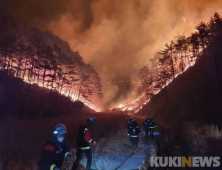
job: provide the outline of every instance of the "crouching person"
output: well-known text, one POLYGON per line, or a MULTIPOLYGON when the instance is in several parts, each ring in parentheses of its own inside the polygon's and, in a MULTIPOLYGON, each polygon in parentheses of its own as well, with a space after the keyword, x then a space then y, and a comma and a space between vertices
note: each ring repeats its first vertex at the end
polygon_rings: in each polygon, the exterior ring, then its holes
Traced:
POLYGON ((133 149, 136 149, 138 146, 139 139, 140 129, 138 125, 137 124, 133 124, 132 128, 130 130, 130 136, 133 149))
POLYGON ((65 142, 64 141, 65 135, 67 134, 67 130, 65 126, 62 124, 58 124, 54 129, 53 135, 53 139, 47 142, 43 147, 43 148, 40 160, 39 161, 39 165, 38 163, 39 170, 60 170, 61 167, 64 161, 64 160, 69 161, 71 161, 71 155, 67 146, 65 142))
POLYGON ((79 130, 78 131, 76 142, 77 151, 76 156, 77 157, 73 165, 72 170, 77 170, 77 168, 83 156, 83 154, 85 154, 87 158, 87 161, 86 170, 90 170, 92 162, 92 156, 91 145, 95 145, 95 141, 92 140, 91 135, 91 128, 96 122, 95 118, 91 116, 91 117, 88 118, 86 124, 80 126, 79 130))

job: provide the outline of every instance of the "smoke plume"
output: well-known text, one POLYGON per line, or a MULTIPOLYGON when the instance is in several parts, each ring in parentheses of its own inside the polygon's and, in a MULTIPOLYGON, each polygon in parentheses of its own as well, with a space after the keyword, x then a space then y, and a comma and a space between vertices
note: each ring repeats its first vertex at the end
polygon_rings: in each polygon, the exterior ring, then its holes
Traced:
POLYGON ((222 14, 222 0, 167 0, 15 0, 13 1, 2 1, 6 7, 5 11, 14 17, 23 22, 42 29, 51 31, 59 36, 63 39, 68 41, 71 47, 75 51, 79 51, 85 62, 91 64, 97 70, 101 77, 103 84, 104 102, 108 105, 120 102, 124 99, 129 97, 132 91, 139 82, 137 75, 139 68, 148 64, 150 59, 156 51, 164 47, 164 44, 179 34, 188 34, 192 32, 194 28, 201 20, 208 21, 215 12, 222 14), (117 81, 118 83, 113 84, 109 82, 117 81), (118 82, 127 80, 127 82, 118 82))

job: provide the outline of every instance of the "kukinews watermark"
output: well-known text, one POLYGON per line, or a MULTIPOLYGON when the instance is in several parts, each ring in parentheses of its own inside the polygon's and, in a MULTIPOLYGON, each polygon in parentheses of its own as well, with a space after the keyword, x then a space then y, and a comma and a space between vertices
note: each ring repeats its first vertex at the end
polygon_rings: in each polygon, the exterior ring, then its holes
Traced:
POLYGON ((219 167, 220 165, 220 157, 201 157, 193 156, 191 157, 151 157, 150 160, 150 166, 153 167, 219 167))

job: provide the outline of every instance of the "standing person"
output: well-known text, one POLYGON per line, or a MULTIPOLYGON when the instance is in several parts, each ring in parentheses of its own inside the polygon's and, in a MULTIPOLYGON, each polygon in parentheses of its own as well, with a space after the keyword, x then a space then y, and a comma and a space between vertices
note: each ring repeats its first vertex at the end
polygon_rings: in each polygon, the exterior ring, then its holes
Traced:
POLYGON ((132 126, 132 124, 134 117, 131 116, 130 119, 127 124, 128 134, 129 136, 130 134, 130 129, 132 126))
POLYGON ((139 139, 140 129, 136 121, 134 121, 131 128, 130 129, 130 139, 132 140, 130 140, 132 144, 133 149, 136 149, 138 146, 139 139))
MULTIPOLYGON (((131 130, 132 126, 137 125, 138 125, 134 117, 131 116, 130 119, 127 124, 128 132, 128 136, 130 136, 131 130)), ((131 139, 133 138, 130 137, 130 144, 132 142, 131 139)))
POLYGON ((149 125, 150 133, 150 134, 153 139, 155 129, 156 127, 156 123, 153 117, 151 115, 150 122, 150 127, 149 125))
POLYGON ((145 132, 146 137, 148 137, 149 131, 149 127, 150 121, 146 115, 143 123, 143 128, 145 132))
POLYGON ((55 126, 53 133, 53 139, 47 142, 43 147, 43 149, 40 160, 39 161, 39 165, 38 163, 39 170, 60 170, 61 167, 64 161, 64 160, 69 161, 71 161, 71 155, 67 146, 65 142, 64 141, 65 135, 67 134, 67 130, 65 126, 63 124, 59 124, 55 126))
POLYGON ((76 140, 76 144, 77 150, 76 157, 77 157, 73 165, 72 170, 77 170, 77 168, 83 156, 83 152, 86 155, 87 159, 87 163, 86 170, 90 170, 92 162, 92 155, 91 148, 91 144, 95 145, 95 141, 92 140, 91 135, 92 126, 96 123, 96 121, 94 117, 90 116, 87 120, 86 124, 80 126, 80 128, 79 128, 76 140))

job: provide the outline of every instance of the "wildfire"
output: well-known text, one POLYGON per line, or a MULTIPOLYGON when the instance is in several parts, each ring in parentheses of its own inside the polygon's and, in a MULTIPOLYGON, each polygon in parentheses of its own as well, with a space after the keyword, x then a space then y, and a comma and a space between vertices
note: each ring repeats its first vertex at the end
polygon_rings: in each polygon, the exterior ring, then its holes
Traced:
MULTIPOLYGON (((76 89, 76 93, 69 94, 67 89, 63 88, 63 89, 60 93, 57 89, 56 91, 57 91, 61 94, 65 96, 70 98, 73 102, 78 100, 78 91, 76 89)), ((31 81, 29 80, 27 76, 25 76, 23 80, 25 82, 31 84, 35 84, 41 87, 43 87, 51 90, 52 88, 49 86, 43 86, 43 83, 35 80, 31 81)), ((97 112, 100 112, 100 109, 88 101, 81 99, 79 99, 82 102, 87 106, 93 110, 97 112)))
MULTIPOLYGON (((147 93, 143 93, 141 96, 135 99, 131 102, 123 104, 119 104, 116 108, 109 109, 111 110, 116 109, 123 111, 130 111, 134 113, 136 113, 140 111, 143 107, 145 105, 150 101, 151 97, 147 99, 146 94, 147 93)), ((195 65, 196 61, 197 58, 195 57, 192 62, 191 61, 188 65, 188 63, 185 64, 187 64, 185 68, 184 67, 184 72, 180 72, 175 75, 175 79, 176 78, 180 75, 184 73, 189 68, 195 65)), ((169 79, 166 83, 166 85, 163 85, 161 89, 154 91, 153 95, 157 95, 161 90, 162 89, 169 85, 174 79, 169 79)), ((153 85, 151 86, 154 86, 154 82, 153 85)))

